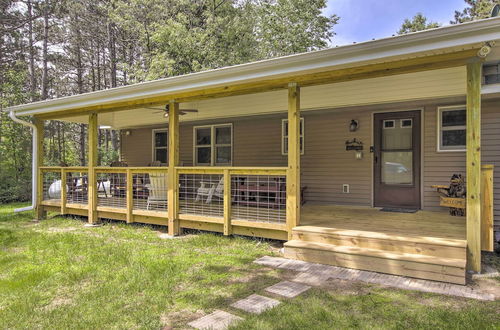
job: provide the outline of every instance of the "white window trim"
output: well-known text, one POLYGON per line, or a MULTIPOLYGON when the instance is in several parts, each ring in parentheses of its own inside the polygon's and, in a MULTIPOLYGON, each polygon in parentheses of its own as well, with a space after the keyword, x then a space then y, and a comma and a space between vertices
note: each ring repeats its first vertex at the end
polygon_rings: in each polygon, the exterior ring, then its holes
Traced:
MULTIPOLYGON (((437 152, 465 152, 466 150, 466 146, 461 147, 461 146, 456 149, 442 149, 441 143, 441 139, 442 135, 441 136, 442 126, 441 128, 442 122, 441 118, 443 110, 444 111, 455 110, 461 110, 465 109, 467 112, 466 107, 466 105, 454 105, 452 106, 442 106, 437 108, 437 125, 436 123, 437 131, 437 152)), ((449 129, 466 129, 466 125, 464 126, 453 126, 449 129)))
POLYGON ((193 127, 193 162, 194 166, 232 166, 233 162, 233 154, 234 156, 233 147, 234 140, 233 133, 233 123, 225 123, 223 124, 206 125, 196 126, 193 127), (207 145, 197 145, 196 136, 196 131, 200 128, 211 128, 211 142, 210 146, 211 150, 211 160, 210 164, 206 163, 199 164, 197 160, 197 151, 196 153, 198 147, 210 147, 207 145), (220 127, 231 127, 231 144, 225 144, 217 145, 215 138, 215 130, 220 127), (215 153, 216 147, 231 147, 231 163, 216 163, 215 153))
MULTIPOLYGON (((282 119, 281 126, 281 152, 283 156, 287 156, 289 152, 285 152, 285 139, 288 139, 288 137, 285 133, 285 122, 288 122, 288 119, 282 119)), ((299 138, 302 138, 302 146, 300 154, 303 155, 305 154, 305 121, 304 117, 300 117, 300 122, 302 133, 299 138)))
POLYGON ((152 152, 151 161, 154 162, 155 160, 156 152, 155 152, 157 148, 164 148, 162 147, 156 147, 155 142, 155 136, 157 132, 167 132, 167 144, 165 148, 167 151, 167 163, 168 161, 168 138, 169 140, 168 133, 168 129, 164 128, 160 128, 158 129, 153 129, 152 132, 152 152))

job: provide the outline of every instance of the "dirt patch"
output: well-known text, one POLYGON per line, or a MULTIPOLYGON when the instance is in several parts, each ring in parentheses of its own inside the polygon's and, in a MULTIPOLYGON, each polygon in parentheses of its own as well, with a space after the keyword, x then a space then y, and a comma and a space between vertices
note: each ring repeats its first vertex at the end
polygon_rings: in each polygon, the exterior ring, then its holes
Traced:
POLYGON ((186 324, 207 314, 202 311, 203 310, 198 310, 194 312, 190 310, 185 309, 178 311, 173 311, 168 313, 164 313, 160 318, 160 321, 163 327, 161 328, 164 330, 172 329, 176 328, 177 330, 179 324, 186 324))
POLYGON ((50 303, 42 308, 46 311, 51 311, 63 306, 70 305, 72 305, 74 300, 68 297, 61 297, 57 296, 59 297, 54 298, 50 303))
POLYGON ((51 227, 46 230, 47 232, 58 233, 62 233, 75 231, 79 229, 80 228, 72 227, 51 227))

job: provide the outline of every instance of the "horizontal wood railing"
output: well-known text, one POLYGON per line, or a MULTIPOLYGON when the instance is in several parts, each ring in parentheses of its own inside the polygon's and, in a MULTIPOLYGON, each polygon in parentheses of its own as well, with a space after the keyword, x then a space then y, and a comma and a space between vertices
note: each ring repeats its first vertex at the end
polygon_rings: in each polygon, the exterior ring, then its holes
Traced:
MULTIPOLYGON (((284 239, 287 231, 286 202, 286 167, 175 167, 175 179, 179 188, 176 195, 177 205, 174 215, 181 223, 181 227, 220 231, 227 235, 231 233, 284 239)), ((168 214, 167 181, 168 167, 93 167, 97 202, 95 210, 100 218, 109 218, 131 222, 143 222, 167 225, 168 214)), ((51 186, 57 198, 42 198, 41 204, 53 210, 59 207, 62 214, 75 213, 85 215, 84 211, 88 210, 89 192, 88 167, 60 167, 46 166, 39 168, 41 180, 42 196, 49 196, 48 190, 51 186), (43 177, 49 178, 43 183, 43 177)))
POLYGON ((179 219, 194 222, 205 222, 224 226, 222 232, 226 235, 233 233, 235 229, 239 232, 243 228, 251 228, 262 231, 287 231, 286 220, 286 168, 282 167, 265 168, 253 167, 175 167, 179 187, 178 200, 176 214, 179 219))

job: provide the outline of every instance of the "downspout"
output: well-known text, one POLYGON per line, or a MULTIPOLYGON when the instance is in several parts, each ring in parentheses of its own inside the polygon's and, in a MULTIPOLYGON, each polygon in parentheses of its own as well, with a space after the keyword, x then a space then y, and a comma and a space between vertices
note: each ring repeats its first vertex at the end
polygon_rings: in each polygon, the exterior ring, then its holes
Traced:
POLYGON ((20 208, 14 210, 15 213, 32 210, 37 207, 37 196, 38 182, 37 178, 38 164, 38 131, 37 126, 29 122, 22 120, 15 115, 14 111, 10 111, 9 116, 13 121, 32 128, 32 201, 31 206, 20 208))

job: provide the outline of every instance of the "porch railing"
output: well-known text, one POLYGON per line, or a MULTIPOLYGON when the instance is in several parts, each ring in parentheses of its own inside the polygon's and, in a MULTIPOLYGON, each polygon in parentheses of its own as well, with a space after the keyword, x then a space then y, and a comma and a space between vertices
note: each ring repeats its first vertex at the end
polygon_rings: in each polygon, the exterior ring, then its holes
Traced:
MULTIPOLYGON (((209 167, 175 167, 175 177, 178 187, 176 196, 177 206, 173 213, 176 220, 181 221, 181 227, 206 228, 195 224, 219 225, 224 234, 236 233, 258 235, 248 229, 277 231, 286 232, 286 168, 209 167)), ((94 167, 96 199, 96 211, 99 217, 111 218, 131 222, 142 222, 166 224, 168 219, 168 168, 162 167, 94 167)), ((40 167, 40 173, 42 192, 41 204, 54 208, 59 206, 62 213, 70 213, 74 209, 88 209, 89 194, 88 167, 40 167)))

